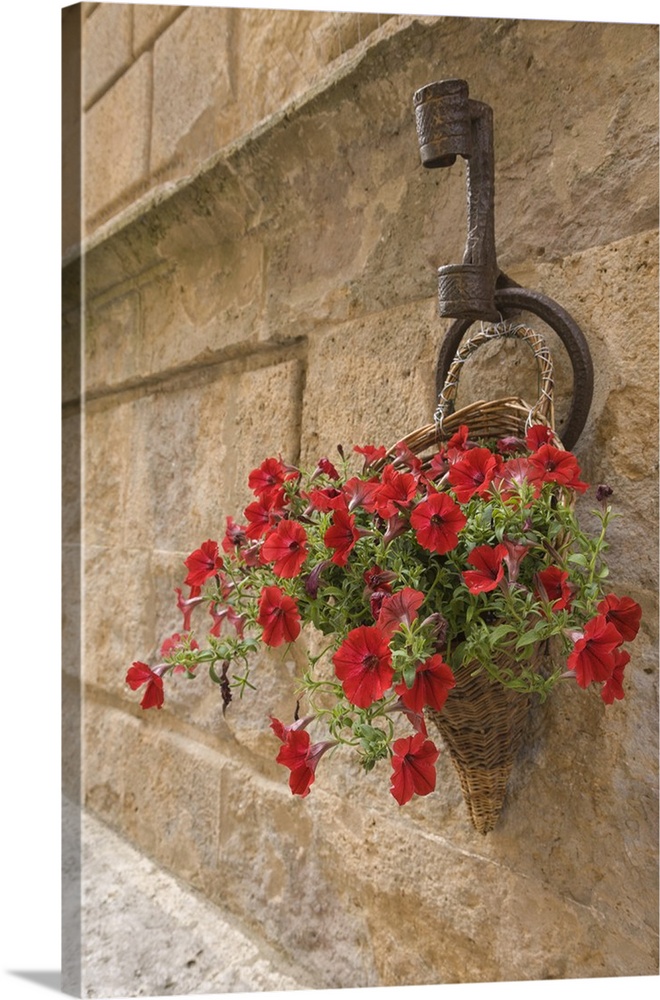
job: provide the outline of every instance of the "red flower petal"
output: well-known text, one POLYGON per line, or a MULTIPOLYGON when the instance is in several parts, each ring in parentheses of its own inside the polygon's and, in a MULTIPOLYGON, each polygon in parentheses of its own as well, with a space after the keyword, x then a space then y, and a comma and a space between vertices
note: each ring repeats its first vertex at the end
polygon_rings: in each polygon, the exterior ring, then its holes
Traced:
POLYGON ((608 594, 598 605, 598 612, 605 615, 607 621, 614 625, 621 636, 622 641, 633 641, 637 634, 640 626, 642 611, 641 606, 629 597, 625 596, 620 598, 613 594, 608 594))
POLYGON ((400 695, 401 699, 406 707, 417 713, 421 713, 426 705, 438 711, 442 710, 451 689, 455 686, 456 682, 452 669, 443 661, 441 654, 435 654, 422 663, 418 664, 413 686, 409 689, 403 681, 395 687, 395 692, 400 695))
POLYGON ((499 544, 493 548, 486 544, 474 548, 468 557, 467 561, 474 566, 474 570, 464 571, 462 575, 470 593, 482 593, 494 590, 502 579, 504 570, 503 561, 507 553, 505 545, 499 544))
POLYGON ((377 626, 360 626, 350 632, 333 657, 337 677, 341 682, 346 696, 351 703, 361 708, 366 708, 382 697, 391 685, 394 672, 387 636, 377 626))
POLYGON ((262 641, 272 647, 276 647, 285 642, 293 642, 300 633, 300 615, 295 599, 285 594, 278 586, 263 587, 260 598, 257 623, 263 627, 262 641))
POLYGON ((443 554, 455 548, 458 543, 458 534, 467 523, 467 519, 456 502, 445 493, 433 492, 423 501, 417 505, 411 513, 410 522, 420 545, 430 551, 443 554))
POLYGON ((436 779, 435 764, 440 753, 433 742, 425 738, 425 733, 418 733, 413 736, 403 738, 394 742, 393 747, 391 786, 389 791, 402 806, 411 799, 413 794, 426 795, 435 789, 436 779))

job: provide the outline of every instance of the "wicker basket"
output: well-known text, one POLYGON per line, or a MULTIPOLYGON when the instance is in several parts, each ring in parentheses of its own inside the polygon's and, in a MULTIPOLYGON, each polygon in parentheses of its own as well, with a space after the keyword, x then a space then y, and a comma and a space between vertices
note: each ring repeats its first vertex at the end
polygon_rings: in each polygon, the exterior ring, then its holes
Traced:
MULTIPOLYGON (((552 360, 545 340, 528 326, 502 323, 484 327, 458 351, 449 370, 439 399, 435 422, 409 434, 390 450, 385 461, 396 461, 397 449, 402 442, 417 456, 429 460, 463 423, 468 425, 471 439, 498 438, 505 435, 523 436, 531 423, 542 423, 554 429, 552 360), (457 410, 453 409, 461 368, 469 356, 483 344, 503 337, 513 337, 523 341, 534 351, 539 375, 539 399, 533 407, 518 397, 476 402, 457 410)), ((531 695, 512 690, 495 681, 476 663, 464 663, 455 671, 456 685, 450 692, 442 712, 426 709, 427 717, 439 730, 459 776, 463 794, 473 826, 484 835, 493 829, 502 810, 508 780, 522 742, 531 702, 531 695)), ((496 664, 515 671, 516 663, 503 653, 496 664)), ((558 447, 562 446, 553 429, 553 442, 558 447)), ((538 662, 541 654, 537 648, 532 655, 538 662)))

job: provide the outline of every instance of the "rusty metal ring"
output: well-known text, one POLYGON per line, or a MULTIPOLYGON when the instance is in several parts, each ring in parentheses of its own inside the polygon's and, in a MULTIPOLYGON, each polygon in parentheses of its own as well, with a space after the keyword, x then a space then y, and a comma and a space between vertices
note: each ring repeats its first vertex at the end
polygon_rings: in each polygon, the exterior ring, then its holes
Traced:
MULTIPOLYGON (((585 425, 593 396, 593 366, 588 344, 582 332, 570 314, 550 298, 538 292, 518 287, 506 287, 495 290, 495 305, 502 314, 523 311, 533 314, 547 324, 560 338, 567 352, 573 371, 573 395, 568 416, 557 432, 565 447, 570 450, 576 443, 585 425)), ((464 335, 476 320, 471 318, 457 320, 450 326, 441 345, 438 357, 436 380, 436 397, 442 391, 447 374, 464 335)))

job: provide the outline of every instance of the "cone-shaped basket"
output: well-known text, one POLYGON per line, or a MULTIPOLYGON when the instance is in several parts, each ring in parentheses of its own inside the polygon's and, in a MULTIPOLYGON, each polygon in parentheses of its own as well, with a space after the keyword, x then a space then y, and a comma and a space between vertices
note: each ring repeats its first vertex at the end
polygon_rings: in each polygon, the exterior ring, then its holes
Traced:
POLYGON ((491 679, 477 664, 463 664, 455 671, 456 685, 450 692, 442 712, 426 708, 426 715, 436 726, 456 768, 472 824, 479 833, 486 834, 494 828, 503 806, 508 780, 521 745, 531 701, 530 696, 510 689, 491 679))
MULTIPOLYGON (((530 423, 543 423, 553 429, 553 395, 552 362, 549 351, 541 335, 527 326, 503 323, 483 328, 458 351, 450 368, 440 397, 435 423, 418 429, 404 438, 391 449, 385 461, 396 461, 397 447, 403 443, 424 462, 429 460, 462 424, 467 424, 472 439, 501 437, 505 435, 525 436, 526 428, 530 423), (539 371, 539 401, 532 407, 522 399, 512 397, 486 402, 480 401, 451 412, 457 389, 459 373, 464 361, 482 344, 503 337, 516 337, 527 343, 533 349, 539 371)), ((464 797, 473 826, 485 835, 494 828, 502 809, 509 777, 522 742, 532 698, 529 694, 515 691, 494 680, 476 663, 464 663, 455 671, 456 685, 450 692, 442 712, 426 709, 426 715, 438 728, 458 773, 464 797)), ((502 653, 496 665, 515 671, 515 663, 502 653)), ((563 447, 555 435, 552 442, 558 447, 563 447)))

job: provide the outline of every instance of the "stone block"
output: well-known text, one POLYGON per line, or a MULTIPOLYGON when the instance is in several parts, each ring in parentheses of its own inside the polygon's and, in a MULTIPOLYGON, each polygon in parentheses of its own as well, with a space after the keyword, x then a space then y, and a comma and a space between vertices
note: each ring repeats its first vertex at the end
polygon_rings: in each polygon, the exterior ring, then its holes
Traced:
POLYGON ((87 108, 124 72, 129 68, 132 60, 132 18, 133 4, 100 3, 83 21, 83 104, 87 108))
POLYGON ((304 438, 302 464, 313 466, 321 455, 336 456, 336 445, 341 443, 347 453, 356 445, 370 444, 390 446, 417 427, 432 421, 435 406, 434 383, 435 357, 439 335, 434 303, 419 302, 332 327, 310 339, 303 413, 304 438))
POLYGON ((101 709, 88 697, 83 708, 84 730, 83 739, 85 766, 83 779, 86 805, 112 826, 124 828, 128 837, 159 862, 194 884, 202 884, 204 872, 213 868, 217 857, 219 776, 217 754, 198 744, 191 744, 161 729, 158 719, 134 718, 114 709, 101 709))
POLYGON ((121 545, 124 537, 124 522, 131 450, 131 442, 134 438, 134 415, 130 404, 122 402, 118 405, 103 401, 89 403, 85 411, 83 430, 84 452, 83 502, 84 508, 84 541, 87 546, 101 546, 105 548, 121 545))
POLYGON ((85 377, 87 391, 92 392, 125 382, 141 371, 140 358, 142 350, 140 299, 139 292, 134 288, 127 288, 113 296, 105 295, 100 301, 88 303, 87 318, 84 331, 85 377))
POLYGON ((157 37, 161 34, 186 10, 185 6, 155 4, 142 5, 132 4, 133 30, 133 55, 138 56, 147 48, 152 46, 157 37))
POLYGON ((231 9, 189 7, 154 44, 153 106, 150 154, 150 168, 156 173, 165 169, 178 159, 188 164, 199 163, 223 146, 231 134, 231 110, 235 97, 232 75, 231 27, 233 16, 231 9))
POLYGON ((83 212, 89 231, 107 219, 123 199, 127 199, 147 176, 149 165, 149 144, 151 109, 151 54, 146 52, 128 69, 111 89, 90 108, 85 117, 83 139, 83 212))
POLYGON ((226 515, 239 516, 252 497, 246 482, 250 471, 272 453, 281 453, 289 462, 298 459, 299 386, 300 372, 297 360, 284 360, 255 369, 213 370, 193 373, 129 404, 132 415, 115 418, 131 429, 122 446, 124 464, 118 467, 118 480, 102 488, 121 492, 124 500, 120 515, 127 545, 188 553, 206 539, 224 535, 226 515))

